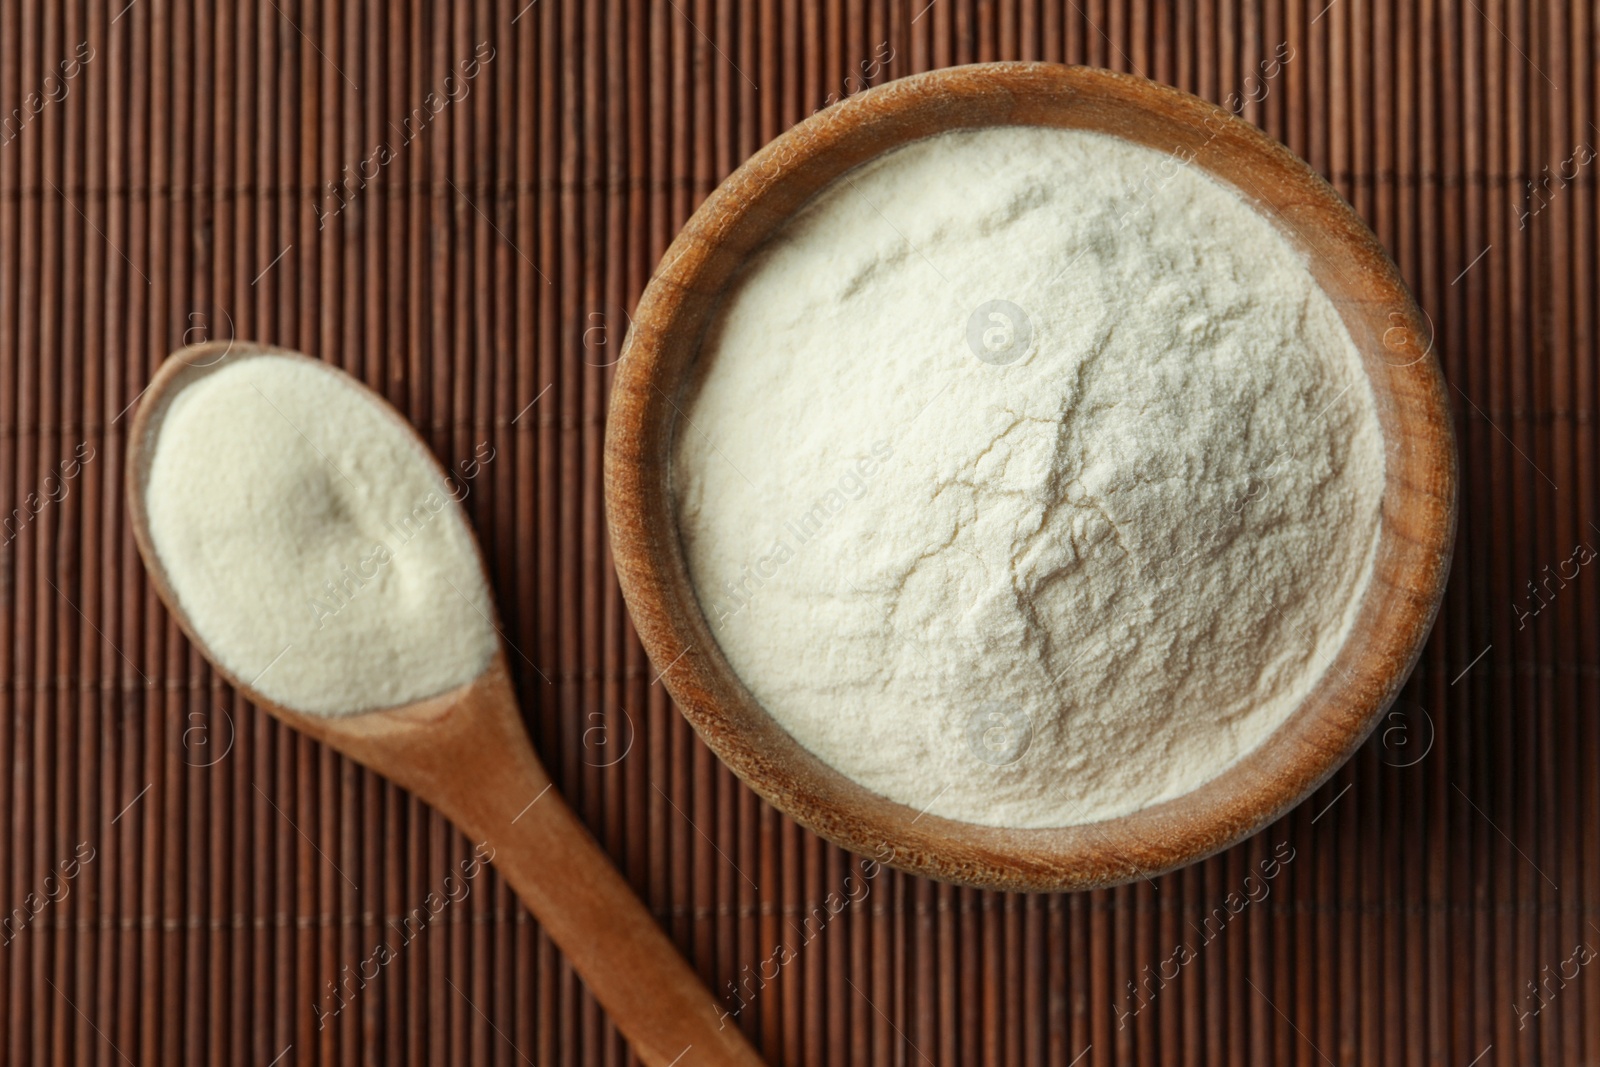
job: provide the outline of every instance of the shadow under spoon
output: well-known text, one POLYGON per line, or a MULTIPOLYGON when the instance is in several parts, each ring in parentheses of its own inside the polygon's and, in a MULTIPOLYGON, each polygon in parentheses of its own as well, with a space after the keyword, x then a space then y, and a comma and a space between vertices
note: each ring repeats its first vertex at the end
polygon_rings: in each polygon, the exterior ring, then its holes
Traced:
MULTIPOLYGON (((552 784, 525 732, 502 646, 498 642, 483 673, 451 691, 403 705, 336 717, 305 713, 275 702, 221 665, 182 607, 152 539, 146 504, 150 467, 162 420, 176 394, 226 362, 263 355, 309 358, 286 350, 234 341, 228 345, 195 345, 168 357, 146 390, 132 430, 128 456, 128 508, 135 538, 155 589, 194 645, 235 688, 272 716, 407 789, 440 811, 473 841, 488 842, 495 866, 565 955, 647 1067, 753 1067, 763 1062, 735 1025, 723 1022, 719 1005, 552 784)), ((443 484, 446 475, 412 426, 379 396, 351 378, 349 382, 406 428, 443 484)))

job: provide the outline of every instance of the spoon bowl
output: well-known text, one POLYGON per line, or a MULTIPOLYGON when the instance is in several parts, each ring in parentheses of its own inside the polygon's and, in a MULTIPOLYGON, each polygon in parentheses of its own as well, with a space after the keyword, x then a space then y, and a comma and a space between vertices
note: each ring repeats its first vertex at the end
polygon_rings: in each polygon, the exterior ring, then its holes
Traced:
MULTIPOLYGON (((153 541, 145 502, 151 463, 169 404, 183 390, 226 364, 266 355, 312 361, 305 355, 269 346, 235 341, 191 346, 170 355, 147 388, 132 426, 127 472, 129 519, 152 585, 191 642, 232 686, 269 714, 410 791, 440 811, 472 841, 485 843, 494 865, 563 952, 647 1066, 755 1067, 762 1061, 735 1026, 727 1026, 715 1000, 553 786, 526 734, 503 650, 498 646, 479 676, 444 693, 398 706, 340 716, 307 714, 275 702, 218 662, 177 596, 153 541)), ((351 383, 411 434, 442 485, 447 476, 410 424, 383 399, 352 379, 351 383)))

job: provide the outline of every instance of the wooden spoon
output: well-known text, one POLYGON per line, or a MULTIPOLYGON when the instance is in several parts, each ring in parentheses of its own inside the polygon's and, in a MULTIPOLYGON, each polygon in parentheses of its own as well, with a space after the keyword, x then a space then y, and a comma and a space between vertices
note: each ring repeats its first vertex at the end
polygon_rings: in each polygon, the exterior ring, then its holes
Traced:
MULTIPOLYGON (((309 358, 286 350, 238 341, 190 346, 170 355, 147 388, 133 426, 128 456, 128 508, 135 538, 155 589, 190 640, 234 687, 271 715, 407 789, 440 811, 474 842, 488 842, 495 866, 553 939, 648 1067, 761 1064, 761 1059, 711 995, 595 841, 553 787, 524 730, 502 648, 496 650, 482 675, 450 692, 410 704, 342 717, 307 715, 274 703, 217 662, 177 599, 152 542, 145 505, 149 465, 164 414, 176 393, 223 364, 262 354, 309 358)), ((351 380, 416 437, 414 429, 385 400, 351 380)), ((446 475, 418 437, 442 483, 446 475)))

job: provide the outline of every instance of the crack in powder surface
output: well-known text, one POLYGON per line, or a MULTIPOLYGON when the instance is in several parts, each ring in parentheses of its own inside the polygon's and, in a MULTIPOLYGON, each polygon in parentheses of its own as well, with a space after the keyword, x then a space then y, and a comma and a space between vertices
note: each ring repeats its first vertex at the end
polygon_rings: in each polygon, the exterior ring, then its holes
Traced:
POLYGON ((313 361, 269 355, 237 356, 176 393, 159 424, 145 492, 151 539, 181 607, 220 664, 268 698, 294 710, 327 716, 397 706, 447 691, 482 674, 496 645, 490 598, 465 517, 427 455, 410 433, 342 374, 313 361))
POLYGON ((1350 336, 1297 252, 1233 191, 1158 152, 1098 133, 1009 126, 944 134, 897 149, 827 188, 746 266, 708 333, 675 442, 674 482, 679 528, 698 599, 729 662, 768 713, 819 758, 882 795, 938 815, 989 825, 1044 827, 1105 820, 1187 793, 1222 772, 1279 726, 1309 693, 1342 645, 1371 572, 1385 474, 1373 394, 1350 336))

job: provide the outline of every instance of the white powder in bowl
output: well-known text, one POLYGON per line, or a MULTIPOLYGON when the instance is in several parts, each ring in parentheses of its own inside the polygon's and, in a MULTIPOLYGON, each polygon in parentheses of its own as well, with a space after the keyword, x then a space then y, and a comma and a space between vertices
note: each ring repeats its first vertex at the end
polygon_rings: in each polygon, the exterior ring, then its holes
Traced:
POLYGON ((710 329, 677 433, 673 479, 681 537, 700 604, 729 663, 768 712, 813 754, 872 790, 923 811, 990 826, 1049 827, 1113 818, 1191 791, 1246 755, 1295 710, 1339 651, 1372 571, 1385 462, 1373 395, 1351 338, 1301 258, 1269 222, 1223 185, 1161 153, 1104 135, 1027 126, 949 133, 894 150, 825 190, 750 262, 710 329))
POLYGON ((155 430, 145 498, 150 537, 177 599, 199 636, 222 666, 274 702, 305 713, 336 715, 400 705, 449 690, 480 675, 496 647, 490 598, 465 518, 420 443, 345 374, 313 361, 279 355, 237 356, 175 394, 155 430))

